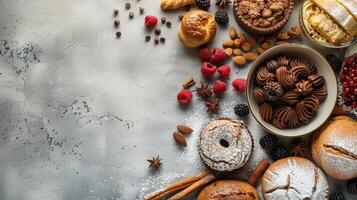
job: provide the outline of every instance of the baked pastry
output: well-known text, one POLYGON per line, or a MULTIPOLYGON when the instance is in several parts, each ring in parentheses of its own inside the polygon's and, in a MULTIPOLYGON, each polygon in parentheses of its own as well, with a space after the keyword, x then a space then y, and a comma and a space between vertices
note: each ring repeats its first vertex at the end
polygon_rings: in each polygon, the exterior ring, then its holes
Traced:
POLYGON ((352 179, 357 177, 357 122, 351 118, 346 116, 338 116, 333 118, 331 122, 322 129, 322 130, 315 134, 311 150, 313 158, 318 165, 329 175, 337 179, 341 180, 345 180, 352 179))
POLYGON ((166 10, 177 9, 181 7, 182 7, 195 3, 195 0, 161 0, 161 5, 160 5, 162 10, 166 10))
POLYGON ((182 42, 182 44, 188 47, 197 47, 209 42, 214 38, 217 29, 216 24, 214 17, 207 12, 202 10, 194 10, 186 13, 182 19, 181 22, 178 33, 180 41, 182 42))
POLYGON ((253 140, 250 132, 247 128, 243 121, 224 117, 220 117, 212 120, 205 124, 201 131, 199 139, 198 149, 201 157, 205 164, 212 169, 218 171, 232 171, 241 168, 246 164, 250 157, 252 153, 253 147, 253 140))
POLYGON ((320 169, 307 159, 298 157, 288 157, 277 161, 270 165, 270 166, 264 174, 262 180, 262 189, 263 195, 265 200, 280 200, 301 199, 321 200, 328 199, 328 183, 326 178, 321 169, 320 169))
POLYGON ((248 183, 246 182, 235 180, 219 180, 217 181, 212 183, 204 188, 199 194, 197 200, 218 200, 227 199, 252 200, 258 200, 259 198, 258 194, 256 189, 248 183))

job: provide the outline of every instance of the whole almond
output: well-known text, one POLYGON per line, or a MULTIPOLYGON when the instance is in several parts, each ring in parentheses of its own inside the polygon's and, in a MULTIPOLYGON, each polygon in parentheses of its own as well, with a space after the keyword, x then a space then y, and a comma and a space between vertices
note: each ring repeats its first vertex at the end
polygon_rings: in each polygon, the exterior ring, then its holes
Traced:
POLYGON ((266 50, 266 48, 267 50, 270 46, 268 42, 264 42, 261 46, 262 48, 266 50))
POLYGON ((233 52, 233 49, 231 48, 227 48, 226 47, 225 52, 227 56, 231 56, 233 52))
POLYGON ((244 53, 243 55, 247 60, 252 61, 256 60, 258 56, 255 52, 246 52, 248 53, 244 53))
POLYGON ((244 65, 246 62, 246 58, 243 56, 236 56, 232 59, 234 63, 240 66, 244 65))
POLYGON ((229 35, 232 40, 236 39, 237 35, 237 32, 235 28, 234 27, 230 27, 229 30, 229 35))
POLYGON ((245 42, 246 40, 246 38, 244 34, 242 33, 238 35, 238 38, 241 44, 245 42))
POLYGON ((191 128, 185 125, 177 125, 177 130, 183 134, 187 135, 192 133, 193 131, 191 128))
POLYGON ((234 46, 235 48, 239 48, 241 45, 241 43, 239 39, 235 39, 234 42, 234 46))
POLYGON ((178 132, 174 132, 173 135, 174 138, 177 143, 182 146, 187 146, 187 143, 185 138, 182 133, 178 132))
POLYGON ((232 47, 234 44, 235 43, 231 40, 224 40, 223 43, 223 47, 232 47))
POLYGON ((236 56, 241 55, 241 50, 239 49, 234 49, 233 51, 233 55, 236 56))
POLYGON ((260 47, 259 47, 255 50, 260 54, 261 54, 266 50, 264 49, 260 47))
POLYGON ((251 51, 252 49, 252 47, 250 43, 248 42, 244 42, 242 45, 242 49, 247 52, 251 51))

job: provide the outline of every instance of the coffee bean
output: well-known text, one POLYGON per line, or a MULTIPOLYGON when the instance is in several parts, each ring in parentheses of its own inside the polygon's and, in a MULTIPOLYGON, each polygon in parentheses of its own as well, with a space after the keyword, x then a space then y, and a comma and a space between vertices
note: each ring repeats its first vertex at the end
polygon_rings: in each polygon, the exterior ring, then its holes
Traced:
POLYGON ((126 9, 130 9, 131 7, 131 5, 128 1, 125 5, 125 6, 126 9))
POLYGON ((154 40, 155 44, 158 44, 159 42, 159 38, 156 37, 154 40))
POLYGON ((129 12, 129 17, 131 20, 134 16, 134 13, 133 12, 129 12))
POLYGON ((161 17, 161 21, 163 25, 164 24, 166 23, 166 18, 165 17, 161 17))
POLYGON ((150 41, 151 38, 148 34, 145 38, 145 39, 147 42, 150 41))
POLYGON ((116 37, 119 38, 121 37, 121 32, 116 32, 116 37))
POLYGON ((161 34, 161 30, 158 28, 157 28, 154 30, 155 34, 156 35, 160 35, 161 34))
POLYGON ((119 13, 120 12, 116 9, 114 9, 113 12, 114 17, 116 17, 119 13))
POLYGON ((167 40, 163 37, 161 37, 160 40, 161 43, 165 43, 165 40, 167 40))
POLYGON ((139 11, 141 15, 142 14, 144 13, 144 8, 143 7, 139 7, 139 11))
POLYGON ((172 25, 170 21, 167 21, 166 24, 167 27, 170 28, 171 28, 171 24, 172 25))
POLYGON ((115 20, 114 23, 114 27, 117 28, 119 27, 120 23, 120 21, 119 20, 115 20))

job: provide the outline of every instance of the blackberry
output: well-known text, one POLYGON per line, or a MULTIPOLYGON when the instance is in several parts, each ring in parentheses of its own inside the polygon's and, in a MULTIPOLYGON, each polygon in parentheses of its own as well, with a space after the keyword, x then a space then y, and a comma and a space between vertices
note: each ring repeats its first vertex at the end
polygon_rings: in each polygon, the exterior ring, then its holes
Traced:
POLYGON ((225 25, 226 24, 229 22, 229 18, 227 13, 226 11, 222 9, 218 9, 215 14, 215 21, 219 24, 225 25))
POLYGON ((288 151, 285 147, 282 146, 278 146, 276 147, 272 150, 271 155, 272 159, 276 161, 277 160, 288 157, 289 156, 289 152, 288 151))
POLYGON ((326 55, 325 57, 328 62, 331 66, 335 72, 335 73, 339 73, 340 69, 341 71, 342 62, 339 58, 332 54, 328 54, 330 55, 326 55))
POLYGON ((266 135, 259 140, 260 146, 264 149, 270 151, 277 146, 278 142, 278 138, 274 135, 272 134, 268 134, 266 135))
POLYGON ((283 90, 281 85, 277 82, 269 82, 264 85, 263 89, 269 100, 275 102, 273 101, 278 101, 279 99, 283 94, 283 90))
POLYGON ((329 195, 329 200, 346 200, 345 196, 341 193, 340 192, 336 192, 329 195))
POLYGON ((347 183, 347 188, 349 193, 353 194, 357 194, 357 178, 353 178, 355 179, 348 180, 347 183))
POLYGON ((204 10, 208 10, 210 8, 211 4, 210 5, 210 0, 197 0, 196 3, 196 4, 200 9, 204 10))
POLYGON ((247 105, 245 104, 237 104, 234 108, 235 114, 241 117, 245 116, 249 114, 249 109, 247 105))

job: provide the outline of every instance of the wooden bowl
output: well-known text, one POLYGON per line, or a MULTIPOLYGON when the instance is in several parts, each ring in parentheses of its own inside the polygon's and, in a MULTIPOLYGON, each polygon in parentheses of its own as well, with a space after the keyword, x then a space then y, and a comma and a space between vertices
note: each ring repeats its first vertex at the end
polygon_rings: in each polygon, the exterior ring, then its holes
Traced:
POLYGON ((332 112, 336 102, 337 96, 337 81, 333 70, 323 56, 312 48, 306 46, 295 44, 283 44, 270 49, 261 54, 253 64, 249 72, 247 80, 246 97, 251 112, 260 125, 269 132, 279 136, 292 137, 302 136, 311 133, 320 127, 329 117, 332 112), (263 120, 259 112, 259 106, 253 95, 253 91, 255 87, 256 73, 259 67, 265 62, 279 55, 283 55, 300 58, 305 61, 316 66, 319 75, 323 76, 325 79, 325 84, 328 94, 325 100, 320 105, 316 115, 311 120, 309 123, 293 129, 279 129, 272 124, 263 120))
POLYGON ((233 12, 236 20, 240 26, 242 28, 246 31, 254 35, 269 35, 274 33, 278 31, 284 27, 284 26, 288 21, 292 13, 293 8, 294 4, 294 0, 290 0, 289 3, 290 3, 289 8, 285 10, 285 15, 283 19, 275 25, 271 27, 265 28, 257 27, 252 25, 245 20, 242 16, 238 14, 238 3, 242 0, 234 0, 233 7, 233 12))

